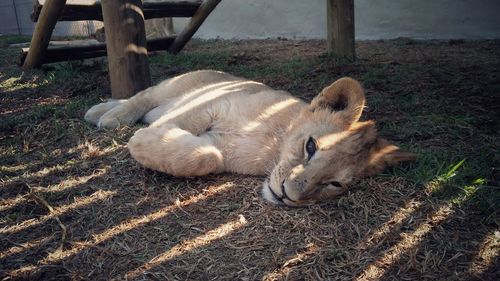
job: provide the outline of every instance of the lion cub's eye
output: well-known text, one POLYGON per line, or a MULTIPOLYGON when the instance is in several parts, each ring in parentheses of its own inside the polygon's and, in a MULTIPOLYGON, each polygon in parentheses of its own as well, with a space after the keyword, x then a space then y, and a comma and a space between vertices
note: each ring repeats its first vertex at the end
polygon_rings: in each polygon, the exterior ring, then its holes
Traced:
POLYGON ((323 181, 322 184, 326 186, 331 185, 335 187, 339 187, 341 188, 345 187, 345 185, 338 181, 336 181, 333 179, 328 179, 330 180, 323 181))
POLYGON ((343 187, 343 186, 340 182, 336 181, 332 181, 331 183, 330 181, 330 184, 336 187, 343 187))
POLYGON ((310 160, 316 152, 317 148, 315 140, 311 137, 310 137, 307 142, 305 148, 308 155, 308 160, 310 160))

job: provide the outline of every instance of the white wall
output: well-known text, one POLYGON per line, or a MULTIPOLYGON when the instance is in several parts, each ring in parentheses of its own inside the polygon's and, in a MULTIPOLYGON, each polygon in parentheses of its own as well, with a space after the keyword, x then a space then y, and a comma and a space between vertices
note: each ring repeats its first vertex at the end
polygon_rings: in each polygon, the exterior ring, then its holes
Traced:
MULTIPOLYGON (((500 38, 500 0, 355 0, 356 39, 383 39, 401 37, 409 37, 419 39, 445 39, 449 38, 482 39, 500 38)), ((326 38, 326 0, 223 0, 202 26, 195 36, 201 38, 223 38, 227 39, 270 38, 282 37, 304 39, 326 38)), ((0 34, 17 34, 18 30, 13 5, 15 1, 21 34, 30 34, 34 27, 29 18, 32 7, 32 0, 0 0, 0 34)), ((56 25, 55 35, 85 35, 95 29, 92 22, 61 22, 56 25)), ((175 19, 177 32, 186 23, 186 19, 175 19)))
MULTIPOLYGON (((33 0, 0 0, 0 34, 26 34, 24 35, 32 34, 35 24, 31 22, 30 15, 33 10, 33 0)), ((78 22, 58 22, 54 31, 53 34, 57 36, 76 35, 80 35, 85 36, 95 32, 95 23, 91 21, 80 21, 78 22)), ((66 2, 72 2, 70 0, 66 2)))
MULTIPOLYGON (((356 39, 384 39, 400 37, 409 37, 417 39, 444 39, 453 38, 476 39, 487 39, 500 38, 500 0, 355 0, 356 39)), ((326 38, 326 0, 223 0, 202 26, 195 36, 201 38, 223 38, 227 39, 268 38, 282 37, 303 39, 308 38, 326 38)), ((187 20, 176 19, 178 31, 187 20)))

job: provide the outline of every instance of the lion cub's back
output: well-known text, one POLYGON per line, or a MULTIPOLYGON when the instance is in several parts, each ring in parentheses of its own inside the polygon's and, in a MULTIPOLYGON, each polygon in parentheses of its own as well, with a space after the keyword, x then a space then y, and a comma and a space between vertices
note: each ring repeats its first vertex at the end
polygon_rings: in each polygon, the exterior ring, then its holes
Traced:
POLYGON ((170 92, 175 92, 178 94, 172 94, 175 96, 181 95, 188 92, 198 89, 205 86, 212 85, 224 82, 243 80, 245 79, 237 77, 227 73, 219 71, 211 70, 199 70, 185 73, 169 79, 167 79, 159 83, 155 88, 158 90, 164 90, 170 92))
POLYGON ((269 87, 261 83, 237 77, 223 72, 208 70, 203 70, 188 73, 166 80, 155 86, 154 91, 161 100, 157 103, 160 105, 153 109, 144 116, 143 121, 149 124, 161 119, 162 123, 171 121, 180 114, 194 114, 198 111, 218 108, 219 111, 226 111, 220 107, 228 102, 232 102, 239 97, 260 92, 264 90, 272 90, 269 87))

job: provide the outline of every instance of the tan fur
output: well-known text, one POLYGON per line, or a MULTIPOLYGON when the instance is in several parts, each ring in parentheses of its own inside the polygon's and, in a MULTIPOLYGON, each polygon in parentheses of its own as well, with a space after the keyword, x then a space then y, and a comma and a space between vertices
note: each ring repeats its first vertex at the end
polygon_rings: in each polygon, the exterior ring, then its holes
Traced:
POLYGON ((295 206, 300 206, 329 199, 344 193, 354 179, 375 174, 381 171, 387 166, 414 159, 415 155, 402 151, 397 147, 378 137, 374 122, 358 122, 364 106, 365 99, 362 87, 357 81, 349 78, 342 78, 323 90, 309 105, 286 92, 274 90, 263 84, 232 76, 226 73, 213 71, 196 71, 166 80, 155 86, 147 89, 127 100, 113 101, 97 105, 88 110, 85 119, 101 127, 112 128, 122 125, 130 125, 141 119, 151 125, 137 131, 127 144, 130 152, 135 159, 146 167, 178 176, 202 176, 210 173, 231 172, 256 175, 270 175, 263 188, 263 196, 270 201, 295 206), (306 141, 313 137, 318 150, 309 160, 305 148, 306 141))

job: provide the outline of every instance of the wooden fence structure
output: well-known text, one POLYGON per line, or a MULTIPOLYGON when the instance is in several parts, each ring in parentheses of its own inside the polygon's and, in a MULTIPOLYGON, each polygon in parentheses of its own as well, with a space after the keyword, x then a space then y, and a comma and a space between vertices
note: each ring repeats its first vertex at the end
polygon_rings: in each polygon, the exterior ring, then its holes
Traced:
MULTIPOLYGON (((137 0, 103 0, 99 2, 92 0, 73 0, 71 4, 66 5, 66 0, 37 0, 31 16, 32 20, 37 22, 29 48, 23 48, 21 62, 25 70, 38 67, 45 63, 75 59, 89 58, 107 55, 111 83, 112 97, 117 99, 129 97, 151 85, 148 58, 148 52, 160 50, 165 50, 175 54, 179 52, 191 38, 208 16, 222 0, 157 0, 152 2, 137 0), (80 20, 99 20, 104 22, 106 43, 76 46, 60 46, 48 47, 52 33, 57 21, 78 21, 80 20), (176 36, 170 36, 146 41, 144 19, 164 17, 192 17, 183 31, 176 36)), ((329 53, 352 60, 355 60, 354 39, 354 5, 353 0, 326 0, 327 22, 327 49, 329 53)))
POLYGON ((43 4, 37 1, 31 18, 37 22, 29 48, 23 50, 23 69, 29 69, 38 67, 44 63, 64 60, 102 56, 107 52, 112 94, 113 98, 127 98, 150 86, 151 82, 149 70, 148 51, 159 50, 163 49, 173 53, 179 52, 185 45, 211 12, 221 0, 207 0, 203 1, 191 0, 165 0, 143 5, 142 0, 102 0, 102 2, 86 1, 66 6, 66 0, 46 0, 43 4), (86 46, 73 46, 48 48, 51 35, 57 21, 104 20, 106 44, 94 44, 86 46), (191 21, 178 36, 155 39, 148 42, 146 38, 144 19, 148 18, 175 17, 191 17, 191 21))

